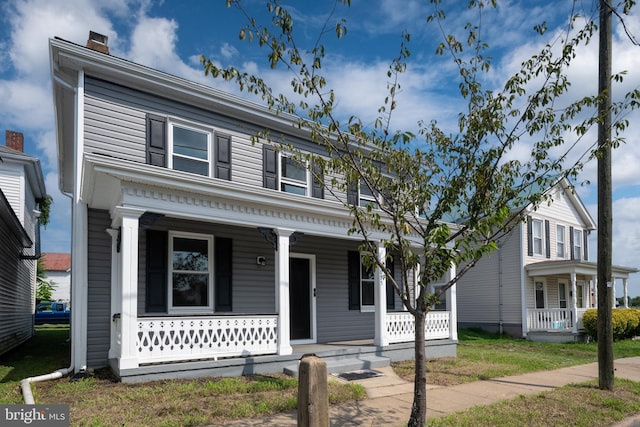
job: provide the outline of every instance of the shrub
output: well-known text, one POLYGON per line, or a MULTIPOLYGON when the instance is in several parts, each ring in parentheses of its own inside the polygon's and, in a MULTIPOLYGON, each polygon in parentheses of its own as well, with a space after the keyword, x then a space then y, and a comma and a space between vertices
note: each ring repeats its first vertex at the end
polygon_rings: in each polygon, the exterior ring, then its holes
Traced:
MULTIPOLYGON (((613 340, 619 340, 632 337, 640 334, 640 310, 636 309, 614 309, 612 312, 612 318, 613 340)), ((582 321, 585 332, 595 340, 597 339, 597 309, 589 309, 583 314, 582 321)))
POLYGON ((587 335, 591 336, 595 341, 597 338, 597 309, 590 309, 585 311, 582 318, 583 326, 587 335))

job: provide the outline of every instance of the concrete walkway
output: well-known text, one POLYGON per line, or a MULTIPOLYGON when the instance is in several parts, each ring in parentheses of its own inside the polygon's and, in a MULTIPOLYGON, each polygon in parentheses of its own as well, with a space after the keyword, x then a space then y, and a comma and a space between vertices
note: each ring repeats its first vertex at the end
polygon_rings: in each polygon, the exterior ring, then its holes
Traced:
MULTIPOLYGON (((522 395, 535 394, 573 383, 579 383, 598 378, 598 368, 597 363, 588 364, 554 370, 505 377, 447 387, 435 386, 428 386, 427 395, 427 413, 429 418, 464 410, 473 406, 490 404, 505 399, 512 399, 522 395)), ((413 385, 396 376, 391 367, 376 369, 384 373, 382 377, 356 381, 364 386, 368 396, 366 400, 330 407, 331 426, 396 426, 405 425, 408 420, 413 399, 413 385)), ((640 356, 615 360, 615 377, 640 381, 640 356)), ((260 419, 234 421, 233 425, 244 426, 268 425, 273 426, 296 426, 296 412, 260 419)), ((640 426, 640 413, 617 424, 616 427, 640 426)))

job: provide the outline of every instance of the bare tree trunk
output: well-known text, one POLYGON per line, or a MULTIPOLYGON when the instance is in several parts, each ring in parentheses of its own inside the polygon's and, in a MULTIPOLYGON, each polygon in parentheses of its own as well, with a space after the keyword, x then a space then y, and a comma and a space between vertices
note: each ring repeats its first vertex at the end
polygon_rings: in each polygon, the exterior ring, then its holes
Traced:
POLYGON ((424 427, 426 423, 427 402, 426 393, 426 365, 425 342, 425 331, 426 311, 424 307, 424 303, 419 304, 418 313, 415 317, 415 369, 414 392, 414 400, 412 406, 411 416, 408 423, 408 427, 424 427))

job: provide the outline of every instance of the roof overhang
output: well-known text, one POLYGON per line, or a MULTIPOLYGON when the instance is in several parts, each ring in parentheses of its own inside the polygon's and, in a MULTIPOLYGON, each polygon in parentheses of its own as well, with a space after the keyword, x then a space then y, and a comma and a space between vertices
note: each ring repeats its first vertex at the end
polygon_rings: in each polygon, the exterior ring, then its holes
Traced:
MULTIPOLYGON (((597 263, 593 262, 577 260, 554 260, 552 261, 544 261, 526 265, 525 268, 529 277, 574 274, 593 276, 597 276, 597 263)), ((617 278, 624 279, 628 278, 630 274, 637 273, 639 270, 635 268, 619 266, 612 266, 612 277, 617 278)))

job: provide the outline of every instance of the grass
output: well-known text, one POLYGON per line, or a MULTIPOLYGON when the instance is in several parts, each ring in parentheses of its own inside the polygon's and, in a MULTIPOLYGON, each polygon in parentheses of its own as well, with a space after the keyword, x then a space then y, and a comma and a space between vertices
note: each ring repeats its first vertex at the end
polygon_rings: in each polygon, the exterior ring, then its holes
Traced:
MULTIPOLYGON (((234 420, 263 416, 296 409, 297 381, 283 375, 257 375, 244 377, 162 381, 139 384, 123 384, 116 381, 107 370, 100 370, 81 382, 64 379, 34 384, 32 388, 37 403, 68 403, 71 407, 71 424, 93 426, 131 425, 142 426, 185 426, 233 424, 234 420)), ((617 379, 614 392, 599 390, 595 383, 568 386, 536 395, 525 396, 429 420, 429 426, 559 425, 585 426, 608 425, 640 410, 640 383, 617 379)), ((536 343, 503 337, 472 330, 462 330, 459 335, 458 357, 428 360, 428 380, 430 384, 449 385, 541 370, 558 368, 597 361, 597 344, 560 344, 536 343)), ((23 403, 18 383, 26 377, 44 374, 69 365, 68 326, 38 326, 35 338, 0 358, 0 403, 23 403)), ((335 404, 364 398, 364 389, 359 385, 330 382, 330 402, 335 404)), ((613 344, 616 358, 640 355, 640 341, 621 341, 613 344)), ((408 381, 413 381, 413 362, 396 363, 393 368, 408 381)))
MULTIPOLYGON (((229 378, 204 378, 192 380, 177 380, 149 382, 140 384, 123 384, 116 381, 109 370, 97 370, 92 376, 81 381, 72 381, 65 379, 31 384, 36 403, 58 403, 70 405, 71 425, 104 426, 122 425, 149 426, 191 426, 211 424, 227 424, 239 419, 266 416, 280 412, 293 411, 297 406, 297 380, 281 374, 248 376, 229 378)), ((27 377, 44 374, 69 365, 70 346, 68 340, 69 326, 46 326, 37 326, 35 337, 16 349, 0 357, 0 403, 23 403, 20 388, 20 381, 27 377)), ((358 384, 347 384, 329 381, 329 399, 332 405, 365 398, 364 388, 358 384)))

